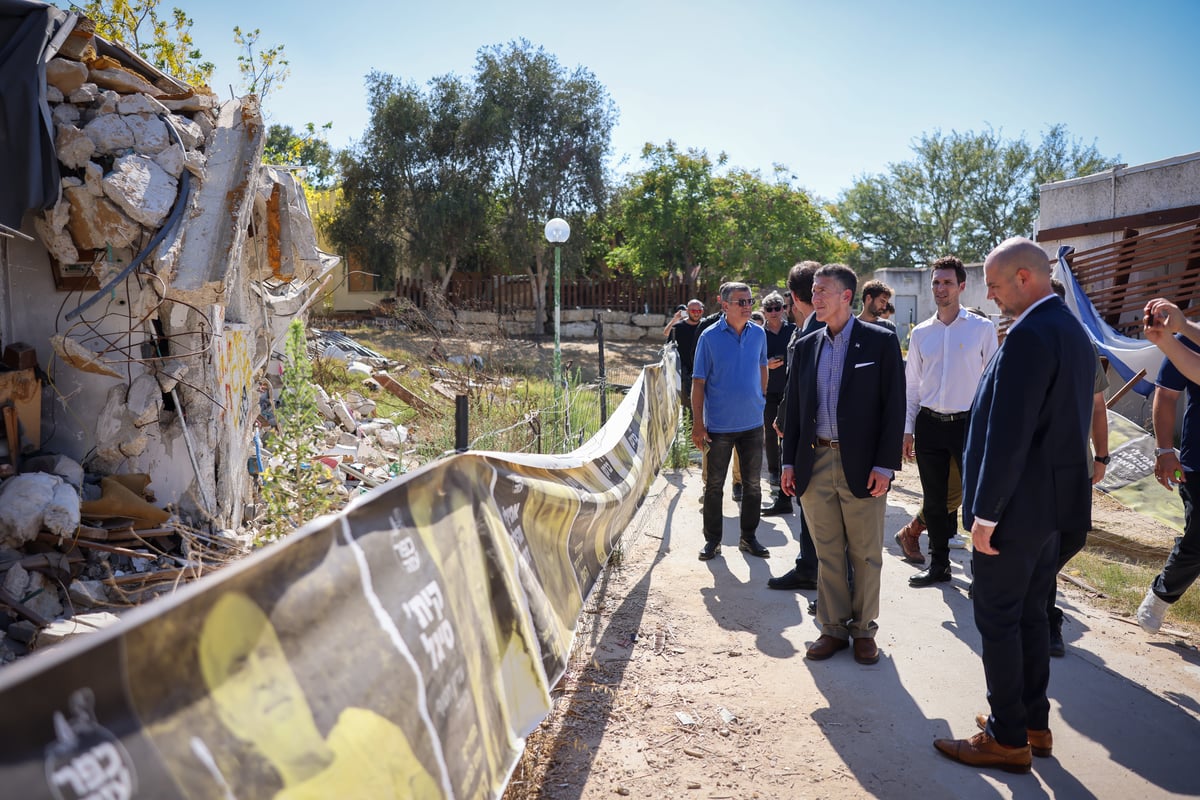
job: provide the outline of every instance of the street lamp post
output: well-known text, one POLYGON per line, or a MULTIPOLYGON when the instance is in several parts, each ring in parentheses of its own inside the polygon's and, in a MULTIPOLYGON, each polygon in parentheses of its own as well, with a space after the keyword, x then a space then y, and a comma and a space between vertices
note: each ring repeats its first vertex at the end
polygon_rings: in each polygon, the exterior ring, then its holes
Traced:
POLYGON ((561 391, 562 377, 560 339, 561 319, 561 244, 568 240, 570 233, 569 224, 561 218, 556 217, 547 222, 544 230, 546 239, 555 245, 554 296, 554 354, 553 365, 556 394, 561 391))

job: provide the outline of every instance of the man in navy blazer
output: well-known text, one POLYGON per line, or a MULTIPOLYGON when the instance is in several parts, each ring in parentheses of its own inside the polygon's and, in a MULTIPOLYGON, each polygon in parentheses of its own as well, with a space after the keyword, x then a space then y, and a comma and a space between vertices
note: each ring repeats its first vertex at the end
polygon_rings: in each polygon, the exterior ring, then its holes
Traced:
POLYGON ((809 524, 819 563, 817 617, 823 632, 805 654, 814 661, 828 658, 854 641, 854 656, 857 662, 870 665, 879 659, 874 639, 877 628, 886 493, 901 462, 905 404, 904 369, 897 336, 882 327, 856 321, 850 311, 858 279, 846 265, 829 264, 817 271, 813 283, 813 307, 824 328, 802 338, 795 347, 789 371, 782 457, 781 489, 788 495, 798 496, 809 524), (847 577, 847 560, 853 567, 853 589, 847 577))
POLYGON ((1091 474, 1087 457, 1092 405, 1094 355, 1088 335, 1050 286, 1050 259, 1033 241, 1018 237, 1006 240, 988 255, 983 268, 989 296, 1013 320, 1005 339, 981 377, 973 404, 963 463, 964 524, 971 529, 974 552, 973 610, 982 641, 982 655, 991 714, 976 717, 981 732, 966 740, 939 739, 933 744, 946 756, 972 766, 994 766, 1012 772, 1029 772, 1032 755, 1050 756, 1052 743, 1048 720, 1049 630, 1045 600, 1054 584, 1060 532, 1090 528, 1091 474))

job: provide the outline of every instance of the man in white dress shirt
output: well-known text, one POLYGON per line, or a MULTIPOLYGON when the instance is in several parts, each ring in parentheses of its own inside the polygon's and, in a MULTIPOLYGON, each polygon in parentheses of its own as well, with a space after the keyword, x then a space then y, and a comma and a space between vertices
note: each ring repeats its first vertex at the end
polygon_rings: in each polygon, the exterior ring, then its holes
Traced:
POLYGON ((937 311, 934 316, 915 326, 910 335, 906 372, 907 397, 903 456, 916 460, 923 491, 923 514, 929 537, 930 567, 910 577, 909 586, 920 587, 951 581, 949 541, 957 529, 957 510, 947 511, 951 463, 956 464, 961 475, 963 452, 972 401, 981 375, 998 346, 995 326, 988 320, 964 310, 959 299, 967 281, 963 263, 955 256, 945 256, 932 263, 931 285, 937 311))

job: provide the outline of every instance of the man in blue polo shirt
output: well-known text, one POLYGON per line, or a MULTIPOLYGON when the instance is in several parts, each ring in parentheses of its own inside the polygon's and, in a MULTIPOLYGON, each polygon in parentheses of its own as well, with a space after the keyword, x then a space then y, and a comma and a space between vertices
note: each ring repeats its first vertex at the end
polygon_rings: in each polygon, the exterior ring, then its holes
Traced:
POLYGON ((693 442, 699 450, 708 449, 708 467, 704 491, 703 526, 706 542, 698 557, 707 561, 720 553, 722 534, 722 497, 726 473, 732 453, 737 450, 744 479, 740 518, 739 550, 765 558, 770 552, 757 541, 756 532, 761 512, 760 470, 762 461, 764 392, 768 377, 766 335, 761 327, 749 323, 753 301, 750 288, 744 283, 732 282, 722 285, 720 299, 725 316, 704 331, 698 339, 694 359, 691 402, 693 410, 693 442))

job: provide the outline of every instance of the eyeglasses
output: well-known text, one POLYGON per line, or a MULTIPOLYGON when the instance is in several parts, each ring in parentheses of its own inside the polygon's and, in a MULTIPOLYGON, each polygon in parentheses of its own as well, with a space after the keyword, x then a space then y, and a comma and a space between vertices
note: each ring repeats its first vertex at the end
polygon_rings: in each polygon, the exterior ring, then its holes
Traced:
POLYGON ((767 312, 777 312, 782 310, 783 306, 779 304, 772 304, 768 305, 764 305, 763 310, 767 312))
POLYGON ((728 301, 730 304, 745 308, 753 305, 753 299, 747 298, 741 299, 732 299, 728 301))

